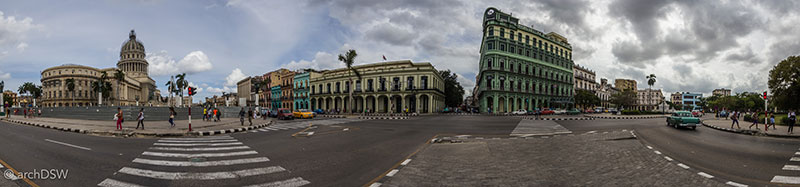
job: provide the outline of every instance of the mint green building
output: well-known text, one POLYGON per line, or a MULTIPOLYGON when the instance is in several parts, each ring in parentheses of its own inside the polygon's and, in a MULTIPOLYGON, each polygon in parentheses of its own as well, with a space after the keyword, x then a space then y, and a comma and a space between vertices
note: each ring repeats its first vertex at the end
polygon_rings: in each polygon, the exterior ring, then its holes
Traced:
POLYGON ((553 32, 545 34, 530 27, 520 24, 519 19, 490 6, 484 13, 483 26, 483 34, 480 53, 479 73, 477 77, 476 90, 473 94, 477 97, 481 112, 498 113, 504 113, 522 109, 531 110, 535 108, 568 108, 574 105, 572 48, 565 37, 553 32))

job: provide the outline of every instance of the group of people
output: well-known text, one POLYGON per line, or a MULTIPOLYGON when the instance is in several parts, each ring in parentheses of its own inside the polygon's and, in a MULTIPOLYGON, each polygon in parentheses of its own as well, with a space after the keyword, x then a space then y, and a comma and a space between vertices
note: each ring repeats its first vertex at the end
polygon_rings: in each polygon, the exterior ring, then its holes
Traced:
MULTIPOLYGON (((22 115, 26 118, 28 118, 41 117, 42 113, 42 112, 41 108, 36 108, 30 107, 32 108, 14 109, 14 115, 20 115, 20 112, 22 112, 22 115)), ((11 113, 10 108, 6 107, 6 116, 8 119, 11 113)))
POLYGON ((221 121, 220 119, 221 113, 218 108, 214 107, 210 107, 206 108, 203 108, 203 121, 209 121, 214 120, 212 121, 217 122, 221 121))
MULTIPOLYGON (((734 111, 728 114, 728 118, 732 120, 731 127, 732 129, 735 124, 738 129, 742 129, 739 125, 739 120, 743 115, 748 117, 752 120, 752 124, 748 128, 750 129, 755 126, 756 129, 760 129, 758 127, 760 119, 759 118, 762 112, 758 110, 754 111, 756 112, 742 114, 742 111, 734 111)), ((771 112, 768 113, 764 113, 766 120, 764 131, 768 131, 769 127, 772 126, 773 130, 777 130, 776 125, 775 118, 775 114, 771 112)), ((793 134, 793 128, 796 122, 796 116, 794 111, 790 111, 787 116, 788 120, 788 133, 793 134)), ((719 117, 719 113, 717 113, 717 117, 719 117)))
MULTIPOLYGON (((124 114, 121 108, 119 107, 118 106, 117 112, 114 116, 114 120, 116 121, 116 130, 123 130, 122 126, 124 121, 124 114)), ((140 125, 143 131, 145 129, 143 121, 144 119, 144 108, 141 108, 137 116, 137 125, 136 129, 139 129, 140 125)), ((172 123, 172 119, 173 117, 171 114, 170 119, 170 123, 172 123)), ((174 111, 170 107, 171 112, 175 112, 174 111)), ((171 125, 174 126, 174 125, 175 124, 171 125)))
POLYGON ((252 121, 253 119, 258 118, 258 112, 254 112, 252 108, 248 108, 248 109, 246 112, 243 106, 239 112, 240 122, 241 120, 241 125, 244 126, 245 117, 246 119, 247 117, 250 126, 252 126, 252 121))

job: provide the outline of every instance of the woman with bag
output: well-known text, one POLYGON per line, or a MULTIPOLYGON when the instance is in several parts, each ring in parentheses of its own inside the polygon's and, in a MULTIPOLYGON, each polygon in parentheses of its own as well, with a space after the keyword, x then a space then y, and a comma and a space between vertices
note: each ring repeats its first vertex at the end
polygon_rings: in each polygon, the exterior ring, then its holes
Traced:
POLYGON ((139 113, 137 119, 138 120, 136 129, 140 128, 139 127, 140 124, 142 128, 143 131, 144 129, 143 119, 144 120, 143 108, 141 108, 139 113))
POLYGON ((116 127, 117 130, 122 130, 123 117, 123 113, 120 107, 118 107, 118 111, 116 115, 115 114, 116 124, 117 124, 116 127))
POLYGON ((170 114, 169 118, 170 128, 174 127, 175 126, 174 121, 174 120, 176 113, 174 110, 174 107, 170 107, 170 114))

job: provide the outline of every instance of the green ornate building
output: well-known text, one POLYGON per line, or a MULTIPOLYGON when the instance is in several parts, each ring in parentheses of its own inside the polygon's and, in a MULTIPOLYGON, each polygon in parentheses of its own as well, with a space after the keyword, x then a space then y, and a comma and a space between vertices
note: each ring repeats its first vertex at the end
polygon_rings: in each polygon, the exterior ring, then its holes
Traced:
POLYGON ((530 110, 537 108, 566 108, 574 105, 572 48, 565 37, 553 32, 545 34, 530 27, 520 24, 519 19, 490 6, 484 13, 483 26, 483 34, 480 53, 479 73, 477 79, 475 96, 477 96, 481 112, 502 113, 523 109, 530 110))

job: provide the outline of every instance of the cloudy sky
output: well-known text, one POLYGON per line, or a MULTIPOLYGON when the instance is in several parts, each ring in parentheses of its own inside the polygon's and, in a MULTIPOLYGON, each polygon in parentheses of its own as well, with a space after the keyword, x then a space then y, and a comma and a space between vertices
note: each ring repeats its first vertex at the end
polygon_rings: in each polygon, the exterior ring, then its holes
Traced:
POLYGON ((358 50, 357 64, 379 62, 384 54, 389 60, 409 59, 419 62, 431 62, 438 70, 449 69, 459 74, 459 80, 469 93, 474 85, 478 65, 482 14, 487 7, 494 7, 520 18, 520 22, 546 33, 553 31, 565 36, 573 46, 575 63, 596 71, 598 78, 626 78, 639 80, 639 87, 647 87, 643 77, 651 73, 659 76, 655 87, 667 93, 678 91, 709 93, 716 88, 731 88, 735 92, 766 90, 767 72, 786 56, 800 54, 800 18, 798 1, 740 1, 734 0, 712 1, 575 0, 511 1, 433 0, 335 0, 255 1, 238 0, 220 1, 163 1, 159 0, 47 1, 0 1, 0 80, 6 81, 6 89, 14 89, 24 82, 39 83, 41 69, 64 64, 79 64, 102 68, 116 66, 121 45, 132 28, 145 46, 152 76, 162 90, 170 75, 186 72, 190 82, 202 90, 196 99, 223 92, 236 91, 235 82, 246 76, 262 74, 278 68, 300 69, 307 68, 327 69, 344 67, 335 57, 349 48, 358 50))

